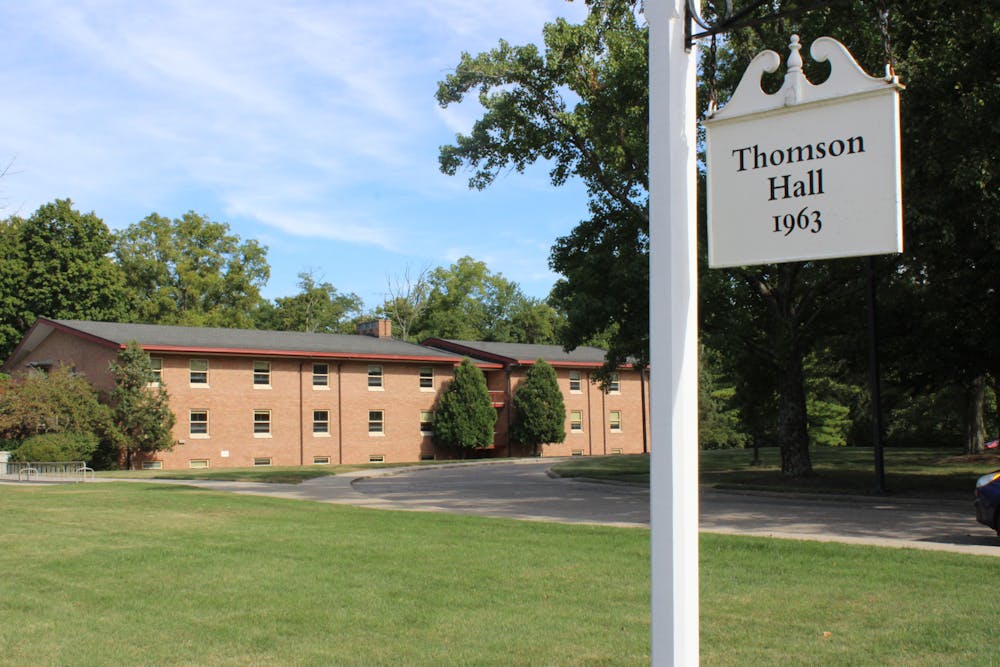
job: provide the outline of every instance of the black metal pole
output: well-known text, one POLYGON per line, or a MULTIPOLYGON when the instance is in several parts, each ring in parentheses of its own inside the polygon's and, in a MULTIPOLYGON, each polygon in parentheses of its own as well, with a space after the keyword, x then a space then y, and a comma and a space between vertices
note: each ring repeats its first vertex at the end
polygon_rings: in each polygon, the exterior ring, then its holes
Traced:
POLYGON ((872 417, 872 434, 875 470, 875 493, 881 494, 886 492, 884 462, 884 455, 882 439, 882 418, 880 400, 880 371, 879 366, 876 297, 876 285, 872 256, 865 256, 864 263, 867 286, 866 292, 868 329, 869 337, 869 377, 872 417))

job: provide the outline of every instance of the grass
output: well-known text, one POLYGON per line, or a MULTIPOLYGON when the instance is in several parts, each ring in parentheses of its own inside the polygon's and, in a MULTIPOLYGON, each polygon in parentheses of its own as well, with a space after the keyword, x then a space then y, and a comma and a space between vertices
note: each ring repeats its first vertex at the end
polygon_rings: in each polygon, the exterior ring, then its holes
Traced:
MULTIPOLYGON (((874 490, 873 453, 870 447, 814 448, 811 453, 815 476, 794 481, 781 475, 779 451, 775 448, 761 448, 759 465, 751 465, 752 450, 704 450, 700 456, 701 483, 721 488, 852 494, 868 495, 874 490)), ((986 454, 970 457, 961 455, 960 450, 940 448, 885 448, 886 487, 890 493, 899 495, 969 499, 978 476, 1000 467, 1000 454, 986 454)), ((649 483, 649 456, 638 455, 573 459, 556 465, 554 469, 561 475, 569 477, 580 476, 634 482, 649 483)))
MULTIPOLYGON (((185 487, 132 484, 81 484, 27 487, 0 484, 0 507, 6 519, 0 561, 6 581, 0 599, 0 660, 7 665, 643 665, 649 662, 649 531, 642 529, 560 525, 437 514, 391 512, 217 493, 185 487)), ((701 537, 702 661, 704 665, 991 665, 997 604, 992 587, 997 559, 941 553, 710 535, 701 537)))

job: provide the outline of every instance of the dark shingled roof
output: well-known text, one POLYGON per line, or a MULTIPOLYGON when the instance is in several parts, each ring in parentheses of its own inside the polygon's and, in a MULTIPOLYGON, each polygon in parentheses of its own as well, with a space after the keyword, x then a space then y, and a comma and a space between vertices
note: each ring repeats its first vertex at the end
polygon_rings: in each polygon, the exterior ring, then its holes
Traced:
POLYGON ((582 346, 567 353, 561 346, 553 345, 468 341, 432 338, 424 341, 423 345, 449 351, 478 359, 504 363, 524 363, 529 364, 540 358, 553 365, 572 365, 601 366, 605 360, 605 351, 599 348, 582 346))
POLYGON ((459 360, 454 354, 390 338, 377 338, 373 336, 175 326, 66 320, 52 320, 40 319, 36 327, 48 326, 120 346, 135 339, 144 349, 162 351, 193 351, 227 353, 253 353, 301 356, 313 355, 322 356, 437 361, 453 363, 459 360))

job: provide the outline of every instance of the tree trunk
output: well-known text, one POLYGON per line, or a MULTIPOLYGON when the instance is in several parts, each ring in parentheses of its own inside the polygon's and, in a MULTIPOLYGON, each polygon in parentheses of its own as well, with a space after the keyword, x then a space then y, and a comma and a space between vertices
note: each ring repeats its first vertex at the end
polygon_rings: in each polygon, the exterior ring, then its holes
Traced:
POLYGON ((986 379, 984 375, 979 375, 966 388, 965 440, 964 447, 966 454, 975 454, 983 451, 985 440, 985 421, 984 417, 986 400, 986 379))
POLYGON ((792 342, 788 347, 780 372, 779 385, 780 397, 778 441, 781 453, 781 471, 784 476, 796 478, 812 476, 813 472, 809 448, 805 386, 801 351, 797 343, 792 342))

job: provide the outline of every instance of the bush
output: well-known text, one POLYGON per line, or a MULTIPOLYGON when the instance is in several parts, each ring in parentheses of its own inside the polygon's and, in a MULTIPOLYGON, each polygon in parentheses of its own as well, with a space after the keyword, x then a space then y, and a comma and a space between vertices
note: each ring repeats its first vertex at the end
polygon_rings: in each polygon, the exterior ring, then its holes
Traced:
POLYGON ((12 460, 26 462, 30 461, 39 462, 89 461, 98 447, 98 441, 93 435, 89 434, 70 432, 60 432, 35 435, 28 438, 12 453, 12 460))

